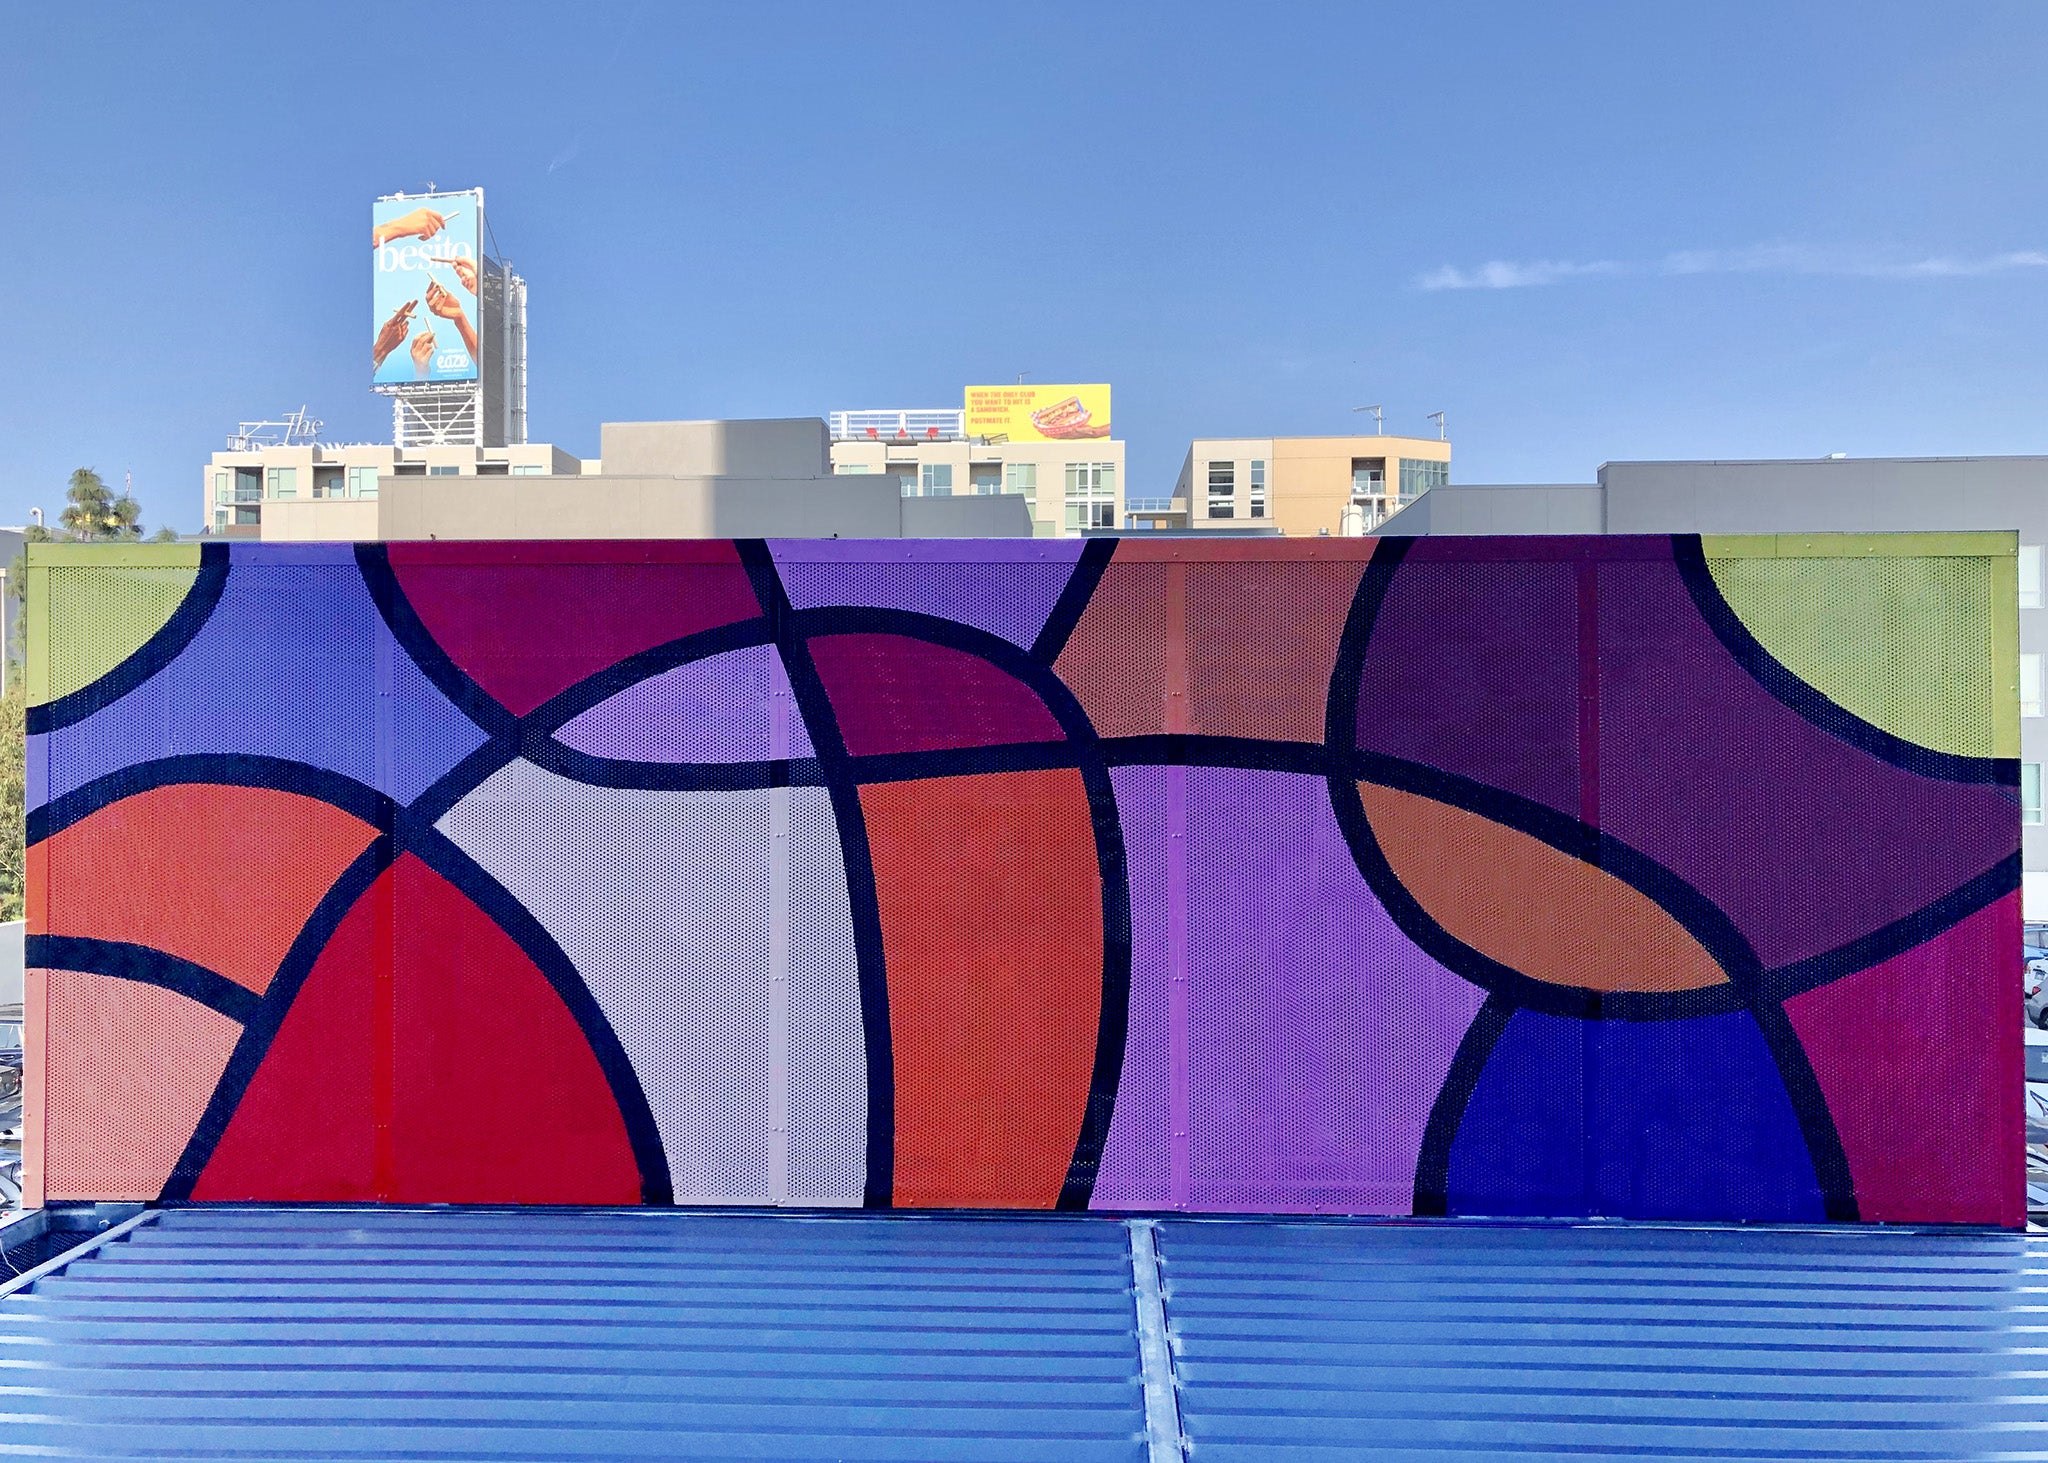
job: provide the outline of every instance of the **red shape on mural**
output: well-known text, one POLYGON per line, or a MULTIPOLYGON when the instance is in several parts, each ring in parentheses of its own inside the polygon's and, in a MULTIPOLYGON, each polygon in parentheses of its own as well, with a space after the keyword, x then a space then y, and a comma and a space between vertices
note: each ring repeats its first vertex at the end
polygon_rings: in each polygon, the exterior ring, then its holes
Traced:
POLYGON ((2001 1223, 2018 1229, 2025 1222, 2022 1030, 2018 1017, 2021 932, 2020 896, 2017 891, 1976 912, 1935 937, 1891 959, 1786 1000, 1784 1006, 1823 1092, 1851 1169, 1860 1219, 1871 1222, 2001 1223))
POLYGON ((640 1199, 640 1176, 616 1101, 577 1021, 534 962, 462 892, 411 855, 404 855, 358 900, 317 959, 194 1190, 200 1200, 632 1204, 640 1199), (405 911, 404 927, 394 926, 393 908, 405 911))
POLYGON ((895 1091, 894 1203, 900 1207, 1054 1207, 1071 1165, 1089 1095, 1100 1022, 1103 958, 1099 863, 1087 797, 1079 772, 1064 769, 955 777, 864 787, 860 795, 870 840, 885 947, 895 1091))
POLYGON ((755 617, 762 612, 731 541, 594 542, 394 543, 388 549, 390 567, 419 621, 451 660, 508 710, 523 716, 568 687, 632 655, 688 635, 755 617))
POLYGON ((850 754, 860 755, 1061 740, 1064 732, 1036 692, 994 664, 958 649, 899 635, 864 633, 821 636, 808 644, 850 754))

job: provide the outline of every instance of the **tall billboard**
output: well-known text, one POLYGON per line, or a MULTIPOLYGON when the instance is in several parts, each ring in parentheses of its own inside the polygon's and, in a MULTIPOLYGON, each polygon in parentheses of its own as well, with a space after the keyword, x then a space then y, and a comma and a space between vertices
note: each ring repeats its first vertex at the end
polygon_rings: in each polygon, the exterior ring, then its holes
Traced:
POLYGON ((965 431, 969 437, 1005 436, 1012 442, 1086 440, 1108 438, 1111 428, 1111 387, 1106 384, 1042 384, 1005 386, 967 386, 965 393, 965 431))
POLYGON ((379 199, 373 205, 373 381, 380 385, 477 382, 481 373, 479 343, 482 192, 465 192, 379 199))

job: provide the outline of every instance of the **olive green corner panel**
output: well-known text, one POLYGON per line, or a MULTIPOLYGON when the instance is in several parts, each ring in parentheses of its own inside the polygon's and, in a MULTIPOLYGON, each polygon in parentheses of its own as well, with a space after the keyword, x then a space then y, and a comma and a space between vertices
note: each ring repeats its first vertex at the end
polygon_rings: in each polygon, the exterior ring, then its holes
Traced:
POLYGON ((44 603, 48 632, 34 636, 45 653, 46 674, 31 677, 31 695, 38 703, 57 700, 92 684, 133 655, 169 621, 192 590, 199 574, 200 554, 197 545, 149 546, 146 556, 137 552, 141 546, 89 553, 36 554, 32 566, 47 576, 44 603))
POLYGON ((2010 535, 1832 535, 1799 541, 1707 538, 1703 545, 1709 569, 1723 598, 1759 643, 1786 668, 1850 712, 1893 735, 1932 750, 1960 756, 2012 758, 2018 755, 2016 562, 2010 535))

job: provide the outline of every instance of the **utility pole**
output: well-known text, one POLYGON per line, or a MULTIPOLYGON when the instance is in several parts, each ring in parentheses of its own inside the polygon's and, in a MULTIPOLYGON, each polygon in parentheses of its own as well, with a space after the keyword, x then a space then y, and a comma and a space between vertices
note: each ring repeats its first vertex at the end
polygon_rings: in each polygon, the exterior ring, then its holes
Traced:
POLYGON ((1447 413, 1442 411, 1426 414, 1426 419, 1436 421, 1438 428, 1439 440, 1447 440, 1447 413))
POLYGON ((1359 406, 1351 409, 1355 412, 1371 412, 1375 420, 1375 435, 1384 435, 1383 416, 1382 406, 1376 404, 1368 406, 1359 406))

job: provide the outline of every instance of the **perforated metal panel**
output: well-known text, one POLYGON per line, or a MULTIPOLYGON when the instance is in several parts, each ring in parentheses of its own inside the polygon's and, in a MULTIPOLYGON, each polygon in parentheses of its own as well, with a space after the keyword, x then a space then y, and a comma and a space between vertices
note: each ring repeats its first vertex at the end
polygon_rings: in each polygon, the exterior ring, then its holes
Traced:
POLYGON ((1712 578, 1751 632, 1786 668, 1855 714, 1914 743, 1961 755, 1998 756, 1996 704, 2001 685, 1983 655, 1995 612, 1994 560, 1984 556, 1757 557, 1708 557, 1712 578))

